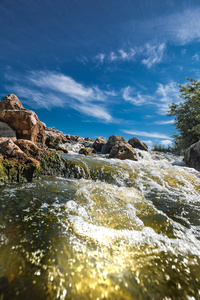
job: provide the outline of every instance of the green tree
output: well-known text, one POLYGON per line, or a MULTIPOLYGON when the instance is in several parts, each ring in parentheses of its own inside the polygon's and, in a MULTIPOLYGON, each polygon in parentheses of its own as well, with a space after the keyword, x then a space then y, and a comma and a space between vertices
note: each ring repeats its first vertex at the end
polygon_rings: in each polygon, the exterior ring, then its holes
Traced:
POLYGON ((169 107, 168 116, 175 116, 175 127, 178 129, 179 133, 173 135, 174 141, 174 148, 180 151, 185 150, 194 143, 200 140, 200 82, 192 78, 186 78, 190 83, 185 86, 180 84, 180 98, 185 101, 178 104, 173 103, 169 107))

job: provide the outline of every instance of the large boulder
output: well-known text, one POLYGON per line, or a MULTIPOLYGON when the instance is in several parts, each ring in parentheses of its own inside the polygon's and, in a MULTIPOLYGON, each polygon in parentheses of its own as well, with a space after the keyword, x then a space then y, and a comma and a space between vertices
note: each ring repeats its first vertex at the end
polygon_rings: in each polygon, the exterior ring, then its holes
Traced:
POLYGON ((123 160, 128 159, 133 160, 137 160, 135 154, 135 153, 131 145, 126 142, 118 142, 120 143, 116 143, 112 148, 109 154, 109 158, 117 158, 123 160))
POLYGON ((110 136, 105 146, 105 151, 104 149, 105 154, 111 153, 110 152, 113 146, 115 146, 117 144, 122 142, 123 143, 127 143, 125 139, 121 136, 117 135, 114 135, 110 136))
POLYGON ((93 149, 94 147, 95 151, 100 152, 102 152, 102 147, 106 145, 107 141, 102 137, 98 137, 93 144, 93 149))
POLYGON ((3 156, 3 159, 10 160, 8 161, 18 162, 22 164, 32 163, 36 165, 36 166, 40 166, 40 162, 35 159, 28 156, 25 152, 21 150, 19 146, 14 143, 11 139, 8 139, 4 141, 1 141, 0 146, 0 151, 3 156))
POLYGON ((86 156, 92 155, 93 150, 91 149, 93 148, 87 147, 83 147, 85 148, 81 148, 79 152, 79 154, 82 154, 86 156))
POLYGON ((78 142, 76 143, 80 142, 81 143, 85 140, 81 137, 76 135, 72 135, 71 137, 70 135, 70 141, 73 142, 78 142))
POLYGON ((7 138, 14 140, 12 141, 16 140, 16 132, 12 129, 11 129, 9 125, 5 123, 0 121, 0 140, 1 140, 5 139, 3 140, 9 139, 7 138))
POLYGON ((0 180, 4 182, 9 182, 14 181, 21 182, 26 181, 30 182, 33 178, 37 178, 39 176, 40 172, 40 163, 39 161, 35 159, 30 157, 17 146, 11 139, 6 139, 8 140, 0 141, 0 151, 1 155, 0 160, 0 180))
POLYGON ((135 137, 134 137, 130 139, 129 139, 128 143, 134 148, 146 151, 148 151, 148 146, 144 143, 135 137))
POLYGON ((58 130, 54 127, 46 127, 45 130, 46 138, 45 143, 49 148, 56 149, 60 146, 57 145, 61 144, 69 142, 68 141, 67 137, 60 131, 58 130))
POLYGON ((45 137, 45 126, 39 119, 35 112, 25 109, 19 99, 14 94, 10 94, 1 99, 0 104, 0 121, 7 123, 16 133, 17 139, 25 139, 30 140, 35 143, 42 146, 44 145, 45 137))
POLYGON ((184 157, 184 162, 185 162, 187 166, 195 168, 200 169, 200 141, 190 146, 186 151, 184 157))
POLYGON ((38 147, 31 141, 27 140, 20 139, 16 141, 15 140, 15 145, 16 145, 29 157, 39 160, 42 155, 43 151, 43 150, 38 147))

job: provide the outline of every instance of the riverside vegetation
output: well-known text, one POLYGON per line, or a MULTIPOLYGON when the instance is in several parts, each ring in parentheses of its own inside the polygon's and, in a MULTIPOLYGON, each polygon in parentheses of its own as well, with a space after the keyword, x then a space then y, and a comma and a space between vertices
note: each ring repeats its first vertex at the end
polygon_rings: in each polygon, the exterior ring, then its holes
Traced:
MULTIPOLYGON (((35 113, 25 109, 17 97, 12 94, 3 98, 0 103, 0 148, 1 152, 0 163, 1 194, 0 209, 0 300, 23 300, 106 299, 132 300, 167 299, 177 300, 200 299, 200 223, 199 219, 200 187, 200 174, 197 169, 187 167, 180 156, 169 153, 150 151, 146 145, 134 137, 127 142, 123 137, 114 135, 107 140, 100 137, 95 141, 91 139, 65 135, 53 127, 47 128, 38 118, 35 113)), ((198 141, 186 151, 185 162, 198 168, 199 156, 198 141)))

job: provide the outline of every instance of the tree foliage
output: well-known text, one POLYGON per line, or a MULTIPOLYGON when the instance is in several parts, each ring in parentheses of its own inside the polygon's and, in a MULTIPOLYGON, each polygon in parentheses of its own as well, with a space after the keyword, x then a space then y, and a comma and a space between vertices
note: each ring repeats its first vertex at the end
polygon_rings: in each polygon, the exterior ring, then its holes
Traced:
POLYGON ((192 78, 186 78, 190 83, 185 86, 180 84, 180 98, 185 101, 178 104, 173 103, 169 107, 168 116, 175 116, 175 127, 178 129, 179 133, 174 135, 174 148, 180 151, 186 149, 194 143, 200 140, 200 82, 192 78))

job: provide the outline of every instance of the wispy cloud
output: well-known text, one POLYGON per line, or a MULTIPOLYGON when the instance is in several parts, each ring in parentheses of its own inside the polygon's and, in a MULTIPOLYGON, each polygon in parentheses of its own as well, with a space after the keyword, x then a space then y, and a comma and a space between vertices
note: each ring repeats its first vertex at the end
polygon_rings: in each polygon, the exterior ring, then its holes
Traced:
POLYGON ((110 98, 114 95, 113 91, 105 91, 101 90, 96 86, 86 86, 81 83, 77 82, 72 78, 60 73, 45 71, 34 71, 22 76, 17 76, 7 72, 7 79, 12 82, 9 86, 15 93, 26 100, 30 106, 51 109, 55 107, 60 107, 65 108, 69 107, 76 110, 81 114, 93 117, 105 122, 111 122, 113 119, 106 106, 108 95, 108 93, 110 98))
POLYGON ((130 87, 130 86, 125 87, 127 88, 122 89, 122 95, 124 100, 133 104, 133 105, 140 106, 141 106, 148 103, 149 104, 150 104, 152 99, 151 96, 143 94, 143 95, 139 92, 135 91, 135 89, 130 87))
POLYGON ((171 138, 170 136, 160 133, 155 132, 153 133, 143 131, 131 130, 122 130, 124 133, 129 134, 135 136, 147 137, 154 138, 162 139, 166 139, 170 140, 171 138))
POLYGON ((166 146, 172 145, 173 142, 172 141, 167 139, 168 140, 162 140, 160 143, 161 145, 166 146))
POLYGON ((153 46, 149 44, 146 44, 145 49, 146 47, 146 51, 145 56, 146 54, 147 58, 142 60, 142 63, 148 67, 146 68, 151 68, 152 66, 161 62, 163 58, 163 54, 167 44, 163 43, 157 46, 153 46))
MULTIPOLYGON (((134 105, 139 106, 147 105, 151 105, 157 108, 157 113, 164 116, 169 108, 173 101, 175 103, 180 103, 179 91, 179 87, 177 83, 173 81, 172 81, 165 85, 160 83, 158 83, 156 91, 152 94, 148 94, 140 91, 138 91, 138 89, 128 86, 126 88, 122 89, 122 96, 124 100, 129 102, 134 105)), ((166 121, 162 123, 156 123, 159 124, 168 124, 173 123, 173 120, 169 120, 171 121, 166 121)))
POLYGON ((180 103, 180 99, 179 95, 180 95, 179 91, 179 87, 177 83, 173 81, 172 81, 165 85, 164 85, 160 83, 159 82, 158 87, 155 94, 156 99, 159 101, 158 106, 159 109, 158 110, 161 115, 164 115, 169 108, 169 106, 172 102, 176 103, 180 103))
POLYGON ((192 60, 198 62, 199 62, 200 58, 199 54, 197 52, 193 57, 192 55, 192 60))
POLYGON ((172 120, 164 121, 162 120, 154 122, 154 124, 162 125, 173 124, 174 124, 174 119, 172 120))
POLYGON ((153 45, 149 43, 148 43, 141 47, 130 47, 126 49, 121 48, 121 49, 113 51, 109 53, 101 53, 97 54, 94 58, 94 60, 99 62, 100 63, 106 62, 108 63, 125 61, 129 61, 140 62, 150 69, 152 66, 161 62, 163 58, 164 51, 166 47, 166 44, 164 43, 156 45, 153 45))

